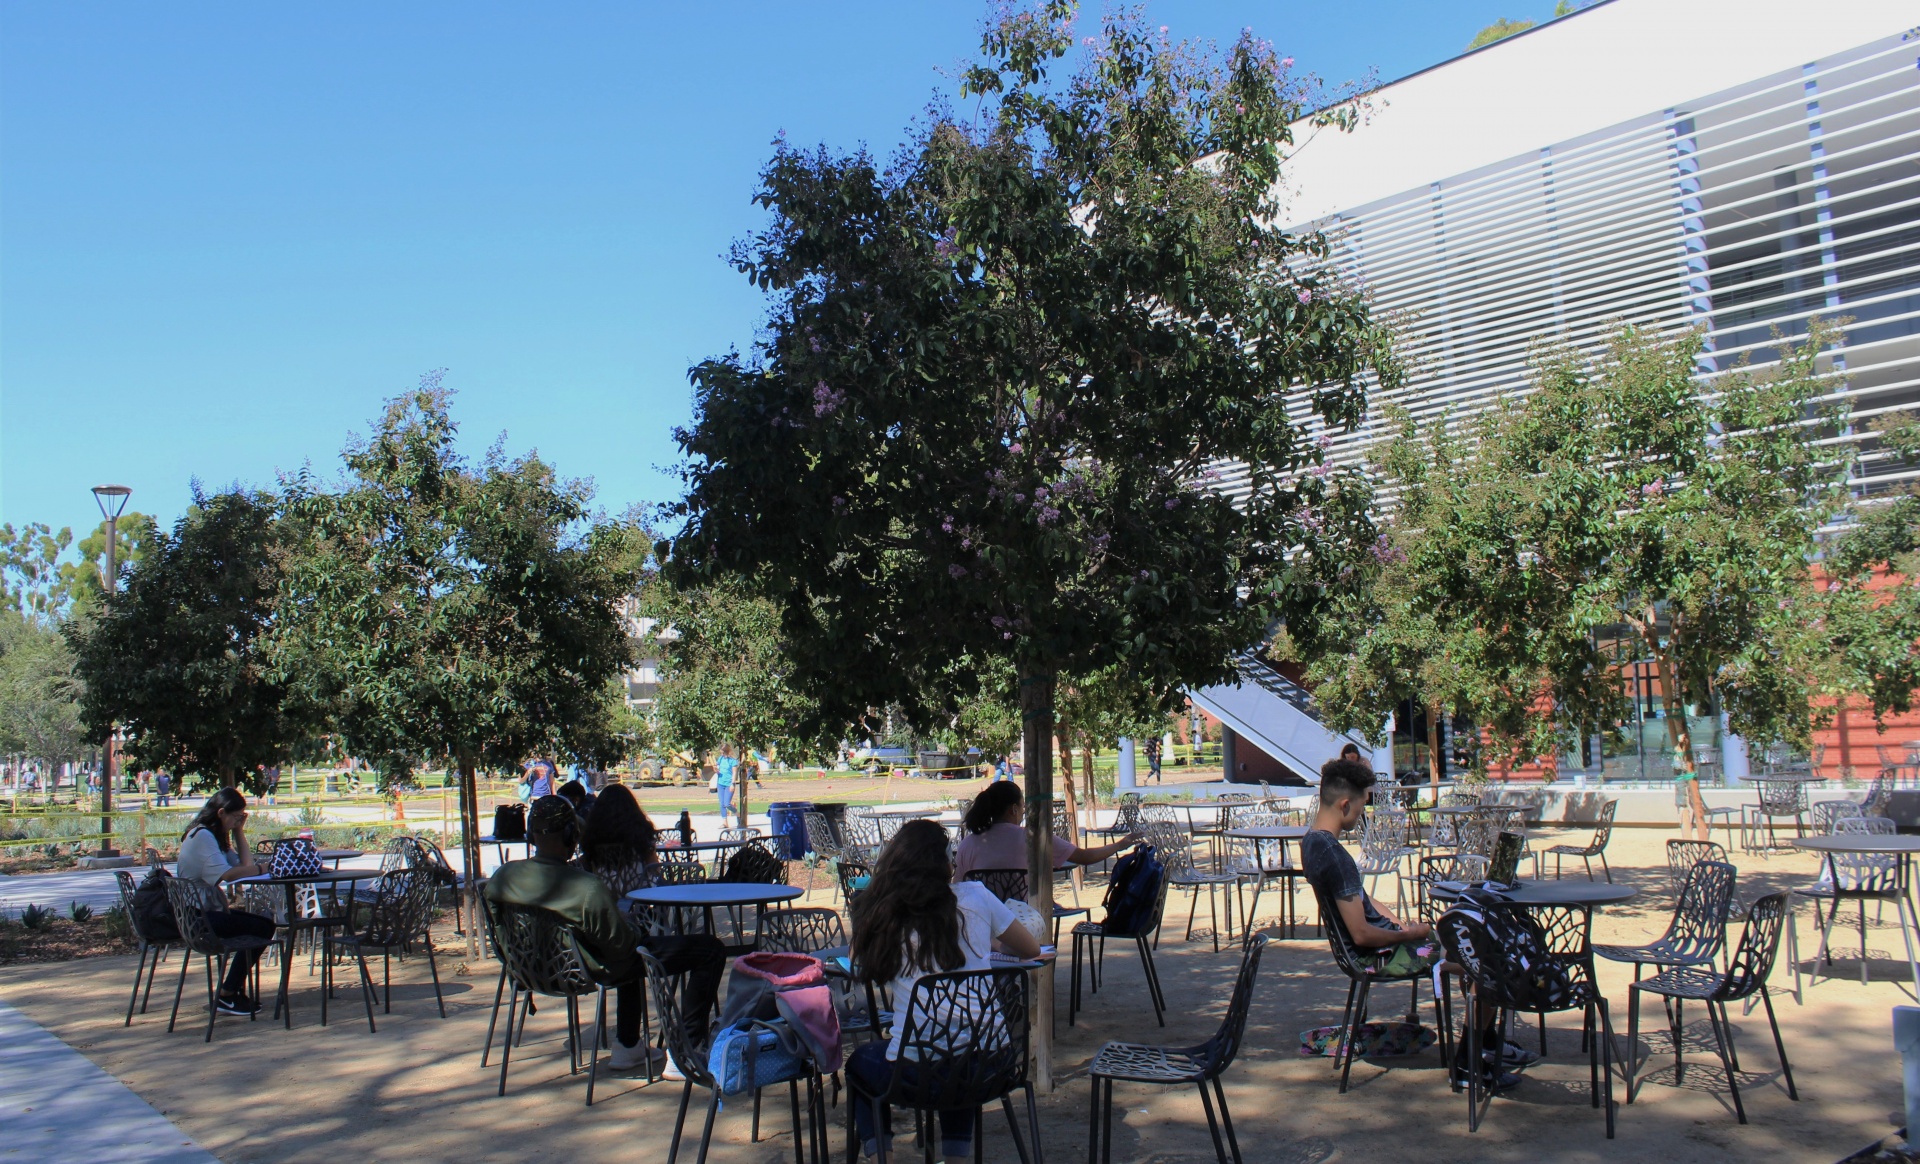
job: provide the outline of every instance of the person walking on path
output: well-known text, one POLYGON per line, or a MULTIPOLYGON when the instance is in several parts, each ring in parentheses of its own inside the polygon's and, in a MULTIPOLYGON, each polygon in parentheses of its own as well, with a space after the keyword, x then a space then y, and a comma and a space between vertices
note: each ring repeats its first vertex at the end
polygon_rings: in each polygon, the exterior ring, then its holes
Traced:
POLYGON ((719 756, 715 763, 715 788, 718 796, 720 815, 724 824, 730 815, 734 785, 738 764, 730 744, 721 747, 719 756))

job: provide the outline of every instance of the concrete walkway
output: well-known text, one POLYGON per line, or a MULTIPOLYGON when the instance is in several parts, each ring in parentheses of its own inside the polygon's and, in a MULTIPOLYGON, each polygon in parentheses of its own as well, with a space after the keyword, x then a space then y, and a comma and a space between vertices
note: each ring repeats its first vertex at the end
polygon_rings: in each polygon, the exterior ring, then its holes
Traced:
POLYGON ((86 1160, 95 1164, 213 1164, 217 1159, 124 1085, 6 1003, 0 1001, 0 1125, 6 1129, 0 1140, 0 1160, 43 1161, 58 1159, 86 1160))

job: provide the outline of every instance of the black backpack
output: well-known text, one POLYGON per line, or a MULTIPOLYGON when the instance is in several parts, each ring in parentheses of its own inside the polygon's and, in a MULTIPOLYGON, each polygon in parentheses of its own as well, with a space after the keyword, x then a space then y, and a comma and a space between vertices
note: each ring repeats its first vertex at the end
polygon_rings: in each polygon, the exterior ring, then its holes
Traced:
POLYGON ((1149 922, 1157 902, 1165 870, 1151 846, 1139 845, 1120 858, 1114 865, 1104 903, 1105 915, 1102 925, 1108 934, 1135 934, 1149 922))
POLYGON ((495 810, 493 836, 496 841, 509 842, 521 842, 527 840, 526 823, 527 805, 519 803, 497 804, 495 810))
POLYGON ((163 867, 155 866, 135 890, 130 903, 130 912, 139 931, 149 944, 178 941, 180 937, 167 894, 166 883, 171 877, 163 867))
POLYGON ((1437 928, 1449 958, 1464 967, 1470 980, 1491 986, 1500 1003, 1517 1010, 1544 1013, 1565 1008, 1574 994, 1575 986, 1565 966, 1552 953, 1544 931, 1527 909, 1484 889, 1472 888, 1463 891, 1457 904, 1441 916, 1437 928))

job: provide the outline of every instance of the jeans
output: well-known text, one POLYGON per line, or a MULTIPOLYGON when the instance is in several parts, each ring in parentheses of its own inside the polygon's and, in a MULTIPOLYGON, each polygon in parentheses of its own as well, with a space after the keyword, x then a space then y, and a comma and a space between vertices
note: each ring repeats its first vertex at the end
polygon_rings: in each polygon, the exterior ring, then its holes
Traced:
MULTIPOLYGON (((849 1095, 857 1131, 865 1152, 872 1155, 877 1150, 872 1096, 885 1095, 896 1063, 885 1058, 886 1041, 871 1041, 856 1048, 846 1060, 845 1067, 850 1083, 857 1084, 861 1095, 849 1095)), ((937 1113, 940 1130, 942 1155, 949 1157, 969 1156, 972 1152, 973 1136, 978 1108, 941 1111, 937 1113)), ((881 1133, 890 1143, 892 1134, 889 1107, 883 1101, 880 1105, 881 1133)))
MULTIPOLYGON (((207 924, 214 934, 219 938, 252 937, 272 938, 277 926, 271 918, 239 910, 224 910, 206 914, 207 924)), ((222 993, 229 995, 248 995, 248 977, 260 953, 259 949, 235 952, 230 956, 227 973, 221 987, 222 993)))
POLYGON ((731 813, 733 787, 729 784, 720 784, 717 789, 720 815, 723 819, 722 827, 727 827, 725 822, 731 813))

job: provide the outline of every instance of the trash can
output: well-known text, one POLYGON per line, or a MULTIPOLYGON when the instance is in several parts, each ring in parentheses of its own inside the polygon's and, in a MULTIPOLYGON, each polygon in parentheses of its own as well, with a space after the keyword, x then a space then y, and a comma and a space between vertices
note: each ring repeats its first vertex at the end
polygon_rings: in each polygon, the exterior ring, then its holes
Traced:
POLYGON ((844 830, 847 806, 842 803, 815 802, 811 806, 812 810, 821 814, 826 820, 836 843, 843 846, 847 843, 844 830))
POLYGON ((804 858, 807 848, 805 813, 814 807, 810 802, 773 802, 768 808, 770 831, 773 837, 780 838, 780 854, 789 861, 804 858))

